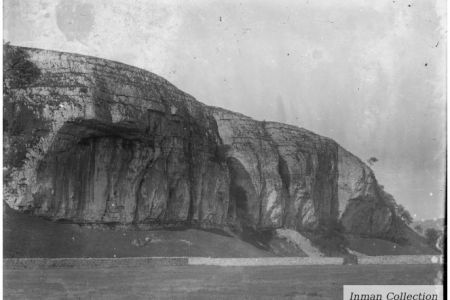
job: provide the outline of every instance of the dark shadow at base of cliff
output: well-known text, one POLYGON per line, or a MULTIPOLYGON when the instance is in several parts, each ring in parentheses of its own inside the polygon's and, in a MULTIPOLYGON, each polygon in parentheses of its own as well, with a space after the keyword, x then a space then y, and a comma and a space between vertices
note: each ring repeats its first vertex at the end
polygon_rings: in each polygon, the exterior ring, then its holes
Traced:
POLYGON ((184 221, 168 223, 157 222, 139 223, 123 224, 119 222, 86 223, 77 223, 72 220, 64 219, 64 218, 53 220, 52 218, 44 217, 38 217, 34 216, 29 212, 23 212, 31 217, 37 218, 59 224, 70 224, 91 229, 102 229, 119 230, 148 231, 160 230, 173 231, 184 231, 194 229, 229 237, 234 237, 234 235, 229 233, 229 229, 225 226, 222 226, 206 225, 194 222, 184 221))
POLYGON ((275 234, 275 229, 268 229, 258 230, 250 226, 243 226, 241 227, 232 227, 231 229, 239 238, 248 243, 260 249, 267 251, 271 251, 270 243, 273 238, 275 234))
POLYGON ((3 252, 5 258, 28 258, 39 257, 44 258, 85 257, 141 257, 164 256, 170 257, 189 256, 216 257, 261 257, 274 256, 268 251, 263 250, 243 241, 231 232, 213 228, 194 228, 187 226, 147 230, 131 226, 112 224, 90 224, 80 225, 61 220, 57 222, 16 211, 5 205, 3 215, 3 233, 4 245, 3 252))

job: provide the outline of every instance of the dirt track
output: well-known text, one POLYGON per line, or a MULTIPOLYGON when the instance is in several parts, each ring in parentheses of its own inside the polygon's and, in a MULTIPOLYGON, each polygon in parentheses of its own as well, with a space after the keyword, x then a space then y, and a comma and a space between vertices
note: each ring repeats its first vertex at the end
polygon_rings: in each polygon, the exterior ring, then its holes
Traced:
POLYGON ((336 300, 342 298, 342 284, 433 284, 436 274, 443 267, 438 265, 368 265, 334 266, 330 266, 260 267, 177 266, 162 266, 131 268, 127 267, 113 268, 72 269, 68 268, 46 269, 39 268, 22 270, 4 270, 4 299, 281 299, 325 299, 336 300))

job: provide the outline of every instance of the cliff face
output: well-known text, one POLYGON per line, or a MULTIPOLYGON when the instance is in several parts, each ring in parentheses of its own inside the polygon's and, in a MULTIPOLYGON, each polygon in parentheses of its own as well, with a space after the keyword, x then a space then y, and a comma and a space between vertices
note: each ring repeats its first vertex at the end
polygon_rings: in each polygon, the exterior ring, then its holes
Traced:
POLYGON ((379 187, 371 169, 332 140, 294 126, 271 122, 259 122, 240 114, 204 105, 163 79, 149 72, 118 63, 79 55, 7 46, 4 52, 4 154, 6 170, 4 188, 5 200, 12 208, 55 219, 63 219, 83 223, 147 223, 160 225, 182 223, 217 226, 231 225, 258 228, 289 228, 299 230, 313 230, 340 221, 347 232, 381 236, 393 230, 395 215, 395 201, 379 187))
POLYGON ((245 116, 217 108, 209 108, 217 122, 219 134, 222 139, 223 144, 231 146, 227 153, 228 166, 231 171, 230 192, 231 205, 235 203, 247 203, 249 216, 253 222, 265 227, 285 227, 299 229, 313 229, 331 219, 338 219, 338 145, 333 141, 314 134, 306 130, 284 124, 269 122, 259 122, 245 116), (241 190, 245 191, 240 198, 237 192, 241 190), (234 172, 237 168, 241 172, 234 172))

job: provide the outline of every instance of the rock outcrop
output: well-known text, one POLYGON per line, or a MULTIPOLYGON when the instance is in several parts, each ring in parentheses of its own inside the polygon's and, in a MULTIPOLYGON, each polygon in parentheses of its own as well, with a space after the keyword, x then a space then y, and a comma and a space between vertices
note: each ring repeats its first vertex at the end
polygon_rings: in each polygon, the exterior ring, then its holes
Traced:
POLYGON ((294 126, 272 122, 260 122, 240 114, 200 103, 165 80, 149 72, 119 63, 80 55, 9 46, 4 47, 4 154, 5 168, 4 197, 10 207, 56 220, 62 219, 80 223, 195 224, 202 226, 249 226, 257 229, 286 228, 298 230, 312 230, 341 223, 347 232, 382 237, 392 231, 396 221, 395 201, 380 188, 370 168, 332 140, 294 126))

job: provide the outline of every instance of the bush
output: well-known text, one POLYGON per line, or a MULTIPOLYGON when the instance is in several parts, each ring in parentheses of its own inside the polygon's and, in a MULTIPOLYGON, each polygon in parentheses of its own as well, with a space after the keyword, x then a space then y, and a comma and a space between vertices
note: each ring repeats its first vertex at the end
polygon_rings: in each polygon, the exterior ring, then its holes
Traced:
POLYGON ((370 157, 367 161, 369 164, 370 165, 372 166, 374 163, 378 162, 378 159, 375 157, 370 157))
POLYGON ((414 228, 418 233, 423 234, 423 227, 421 225, 417 225, 415 226, 414 227, 414 228))
POLYGON ((436 243, 440 235, 438 230, 437 230, 433 228, 430 228, 426 230, 425 234, 426 240, 428 244, 429 245, 434 248, 436 247, 436 243))
POLYGON ((11 83, 14 87, 28 85, 32 83, 37 80, 41 74, 40 70, 33 62, 29 61, 29 55, 22 49, 8 46, 10 44, 4 44, 3 47, 4 75, 6 80, 4 80, 4 88, 10 88, 11 83))
POLYGON ((341 234, 336 234, 334 235, 320 235, 316 238, 313 238, 311 241, 313 245, 319 248, 319 250, 327 256, 340 256, 347 253, 347 248, 349 244, 346 238, 341 234))
POLYGON ((405 223, 402 218, 394 214, 392 221, 390 229, 385 233, 382 235, 378 237, 384 239, 385 239, 403 246, 411 244, 407 237, 406 231, 405 231, 407 227, 405 223))
POLYGON ((350 245, 343 233, 344 229, 343 225, 337 220, 330 220, 323 224, 318 231, 310 235, 309 237, 311 241, 314 246, 318 247, 321 252, 328 256, 340 256, 347 253, 347 247, 350 245))
POLYGON ((410 213, 406 209, 403 205, 398 205, 398 216, 408 225, 412 223, 413 219, 410 213))

